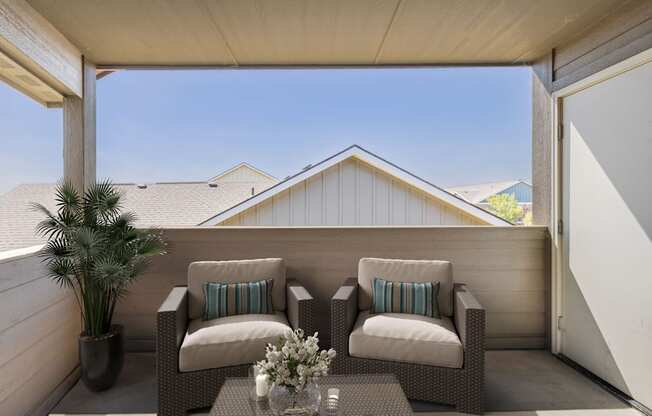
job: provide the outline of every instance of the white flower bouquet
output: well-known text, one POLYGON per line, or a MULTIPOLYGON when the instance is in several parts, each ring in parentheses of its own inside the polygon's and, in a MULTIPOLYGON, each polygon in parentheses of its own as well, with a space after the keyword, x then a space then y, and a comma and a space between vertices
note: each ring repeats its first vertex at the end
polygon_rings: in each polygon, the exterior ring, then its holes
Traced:
POLYGON ((270 384, 287 387, 297 392, 302 391, 307 384, 315 383, 319 377, 327 375, 330 365, 337 353, 332 349, 319 351, 318 340, 318 332, 312 336, 304 337, 303 329, 296 329, 283 336, 276 345, 268 344, 266 348, 266 359, 258 362, 257 366, 261 374, 267 374, 270 384))

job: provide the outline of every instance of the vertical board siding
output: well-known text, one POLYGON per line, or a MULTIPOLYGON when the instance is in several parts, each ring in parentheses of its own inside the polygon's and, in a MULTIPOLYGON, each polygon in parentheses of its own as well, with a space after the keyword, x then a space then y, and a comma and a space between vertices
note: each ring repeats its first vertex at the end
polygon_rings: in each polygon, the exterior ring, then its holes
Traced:
POLYGON ((147 274, 133 285, 128 296, 118 306, 116 321, 125 325, 127 335, 132 338, 153 340, 156 312, 173 286, 186 284, 187 265, 193 261, 280 257, 285 259, 289 277, 299 279, 318 301, 320 334, 323 340, 329 340, 329 300, 346 277, 356 276, 359 258, 367 257, 450 260, 453 264, 455 282, 466 282, 487 310, 487 346, 495 348, 542 348, 546 346, 548 320, 545 307, 548 294, 549 277, 547 270, 547 230, 542 227, 370 227, 238 228, 209 227, 188 229, 168 229, 163 232, 173 248, 168 255, 156 258, 147 274))
POLYGON ((340 209, 340 202, 339 165, 336 165, 323 172, 324 184, 324 196, 323 200, 324 206, 324 225, 336 225, 340 224, 340 217, 339 213, 340 209))
POLYGON ((46 272, 39 256, 35 254, 3 258, 0 262, 0 375, 0 415, 19 415, 28 414, 38 408, 78 366, 77 338, 81 327, 79 310, 72 294, 67 290, 60 288, 46 277, 46 272))
POLYGON ((306 224, 306 219, 307 215, 306 210, 306 182, 304 181, 289 189, 290 191, 291 223, 298 226, 306 224))
POLYGON ((354 160, 349 159, 340 163, 341 167, 340 172, 340 184, 341 188, 340 197, 341 198, 340 205, 342 210, 341 217, 341 225, 355 225, 357 222, 357 206, 359 195, 357 191, 357 173, 358 167, 354 160))
POLYGON ((379 225, 486 225, 485 222, 439 200, 357 159, 348 159, 297 184, 277 195, 221 223, 222 226, 296 226, 311 225, 315 226, 328 225, 332 226, 379 225))
POLYGON ((528 202, 532 203, 532 187, 527 185, 523 183, 518 183, 500 192, 499 194, 514 195, 518 202, 523 203, 528 202))
POLYGON ((308 225, 318 225, 323 224, 323 217, 322 212, 325 205, 323 199, 324 195, 323 182, 323 174, 318 174, 306 181, 307 211, 307 216, 306 220, 308 225))
POLYGON ((382 225, 391 224, 390 219, 390 189, 391 183, 387 176, 374 169, 374 225, 382 225))
POLYGON ((357 216, 355 224, 374 224, 374 204, 373 187, 374 171, 358 164, 357 169, 357 196, 358 202, 357 206, 358 210, 357 216))

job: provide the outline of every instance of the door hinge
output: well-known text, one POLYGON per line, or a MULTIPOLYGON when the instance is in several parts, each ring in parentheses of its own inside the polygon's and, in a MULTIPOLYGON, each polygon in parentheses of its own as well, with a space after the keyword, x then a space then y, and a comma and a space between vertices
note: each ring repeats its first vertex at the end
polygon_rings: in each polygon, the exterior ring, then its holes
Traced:
POLYGON ((559 220, 557 226, 557 230, 558 234, 562 235, 564 230, 563 224, 563 220, 559 220))
POLYGON ((562 122, 559 122, 558 125, 558 130, 557 135, 558 141, 562 141, 564 137, 564 126, 562 122))
POLYGON ((562 325, 563 315, 562 317, 561 315, 557 317, 557 329, 561 331, 562 329, 562 325))

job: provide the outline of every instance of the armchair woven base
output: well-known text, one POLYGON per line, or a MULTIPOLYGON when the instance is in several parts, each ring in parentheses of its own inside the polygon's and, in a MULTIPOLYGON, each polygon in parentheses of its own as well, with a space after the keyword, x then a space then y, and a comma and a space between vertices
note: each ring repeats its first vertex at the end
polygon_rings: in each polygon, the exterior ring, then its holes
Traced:
POLYGON ((159 401, 159 416, 173 416, 185 415, 188 410, 212 406, 226 378, 233 377, 247 377, 249 365, 236 366, 192 372, 171 374, 164 369, 158 369, 159 385, 159 393, 164 399, 159 401), (163 383, 159 382, 163 378, 163 383))
POLYGON ((482 385, 482 372, 473 373, 464 369, 455 369, 414 364, 358 358, 348 356, 336 358, 337 364, 333 366, 333 374, 355 374, 392 373, 397 377, 407 397, 411 400, 416 400, 433 402, 455 406, 458 412, 481 414, 483 410, 482 385))
POLYGON ((462 284, 455 289, 455 323, 464 347, 464 363, 462 368, 451 368, 353 357, 348 354, 349 335, 357 317, 357 279, 348 279, 331 300, 331 343, 338 353, 332 367, 332 373, 339 374, 391 373, 396 376, 409 399, 435 402, 455 406, 458 412, 482 414, 484 409, 483 387, 484 383, 484 345, 485 311, 462 284))
MULTIPOLYGON (((175 287, 158 311, 157 316, 157 363, 159 416, 184 416, 188 410, 212 406, 226 378, 231 377, 247 377, 250 364, 240 365, 187 372, 179 372, 179 349, 186 333, 188 321, 188 291, 186 287, 175 287)), ((301 285, 289 279, 287 283, 288 320, 292 328, 302 328, 309 334, 315 332, 315 301, 301 285)))

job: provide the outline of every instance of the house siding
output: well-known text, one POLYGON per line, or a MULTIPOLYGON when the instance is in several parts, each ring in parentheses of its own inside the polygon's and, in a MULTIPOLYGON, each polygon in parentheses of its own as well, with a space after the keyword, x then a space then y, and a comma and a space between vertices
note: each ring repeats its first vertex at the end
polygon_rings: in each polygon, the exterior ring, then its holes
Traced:
MULTIPOLYGON (((501 194, 514 195, 519 203, 532 203, 532 187, 524 183, 520 182, 496 194, 501 194)), ((480 202, 483 203, 487 203, 489 199, 486 199, 480 202)))
POLYGON ((252 207, 218 225, 229 226, 301 226, 305 225, 320 226, 325 225, 342 226, 403 225, 487 225, 483 221, 387 174, 355 158, 351 158, 343 161, 298 183, 269 200, 252 207))

